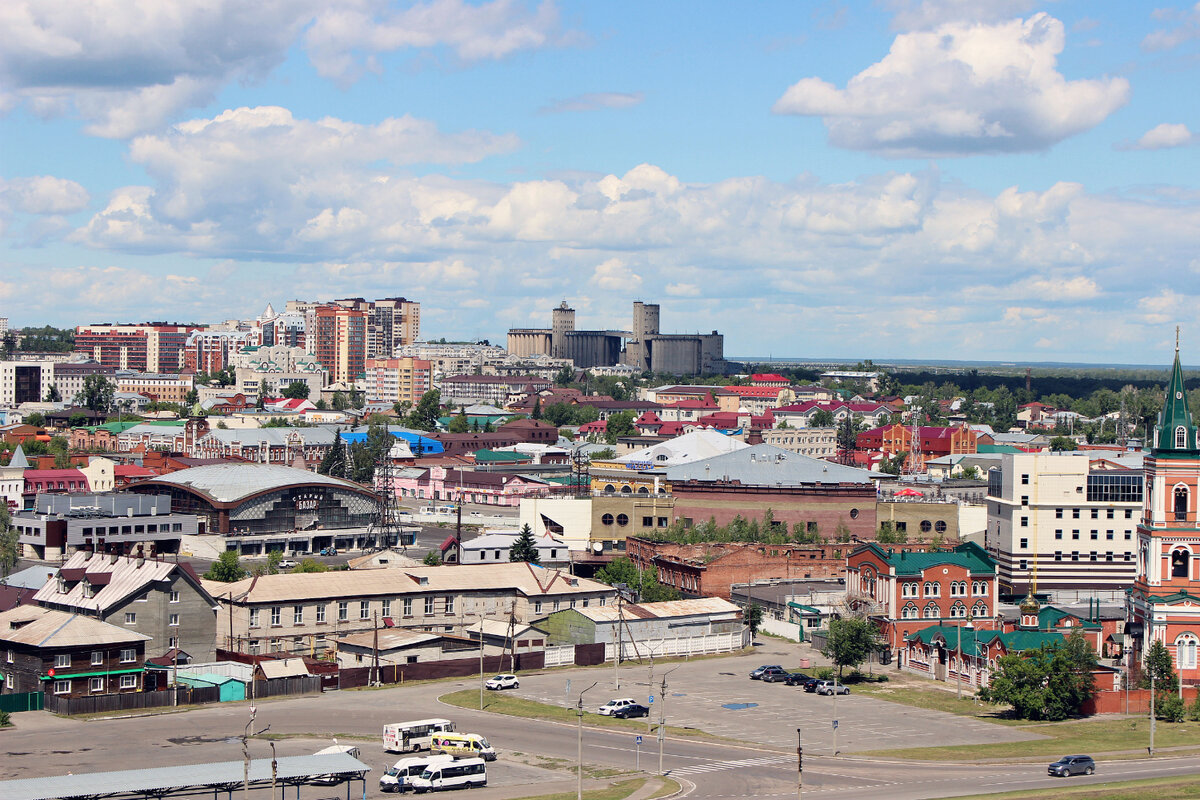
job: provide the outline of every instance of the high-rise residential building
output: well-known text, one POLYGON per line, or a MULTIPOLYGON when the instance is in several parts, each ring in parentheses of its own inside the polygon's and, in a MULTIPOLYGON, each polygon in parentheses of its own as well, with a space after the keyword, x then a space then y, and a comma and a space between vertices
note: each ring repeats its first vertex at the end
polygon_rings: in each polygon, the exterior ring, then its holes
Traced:
POLYGON ((429 360, 409 358, 367 358, 365 367, 366 399, 372 401, 381 401, 390 403, 405 402, 415 405, 424 393, 432 389, 432 365, 429 360))
POLYGON ((186 343, 184 368, 190 371, 212 373, 223 370, 230 365, 231 356, 242 348, 252 344, 256 337, 251 331, 206 329, 194 331, 189 335, 186 343))
POLYGON ((154 372, 176 372, 185 368, 185 353, 188 337, 194 331, 201 329, 200 325, 184 325, 160 323, 146 323, 129 325, 96 324, 76 327, 75 350, 92 358, 107 367, 154 372))
POLYGON ((362 375, 365 367, 367 334, 369 313, 366 309, 349 308, 341 305, 330 304, 316 307, 309 314, 306 337, 306 347, 329 372, 329 379, 334 382, 350 383, 362 375))
POLYGON ((1143 500, 1143 470, 1113 468, 1093 469, 1088 454, 1023 453, 1004 455, 1001 468, 990 470, 987 502, 988 518, 984 544, 997 564, 999 580, 1005 594, 1052 593, 1062 600, 1097 592, 1123 593, 1136 577, 1136 531, 1143 500))
MULTIPOLYGON (((54 381, 55 362, 49 359, 33 360, 0 361, 0 405, 14 406, 27 402, 42 402, 50 386, 54 381)), ((64 399, 69 402, 70 398, 63 394, 64 399)))
POLYGON ((396 355, 397 348, 413 344, 418 340, 420 325, 420 303, 400 297, 379 299, 370 304, 369 313, 367 351, 367 358, 390 358, 396 355))

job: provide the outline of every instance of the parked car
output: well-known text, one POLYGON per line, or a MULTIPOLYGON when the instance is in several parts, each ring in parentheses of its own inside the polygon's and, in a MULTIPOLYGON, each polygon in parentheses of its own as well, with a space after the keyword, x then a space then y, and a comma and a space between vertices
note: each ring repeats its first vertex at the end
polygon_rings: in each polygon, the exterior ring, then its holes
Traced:
POLYGON ((834 681, 824 680, 818 682, 815 688, 816 694, 826 695, 841 694, 848 695, 850 691, 849 687, 834 681))
POLYGON ((765 682, 784 682, 788 674, 782 667, 776 667, 772 666, 762 672, 760 679, 765 682))
POLYGON ((297 562, 291 559, 284 558, 280 560, 277 565, 279 569, 289 569, 293 568, 297 566, 297 562))
POLYGON ((336 548, 328 547, 329 548, 324 548, 320 551, 320 555, 325 556, 337 556, 338 552, 336 548))
POLYGON ((1079 774, 1090 775, 1095 772, 1095 763, 1092 757, 1085 755, 1069 755, 1061 758, 1057 761, 1048 765, 1048 774, 1052 776, 1063 777, 1079 774))
POLYGON ((803 686, 808 680, 816 680, 804 674, 798 672, 796 673, 790 673, 786 675, 783 682, 789 686, 803 686))
POLYGON ((760 680, 765 670, 778 670, 783 671, 781 665, 763 665, 750 672, 749 677, 753 680, 760 680))
POLYGON ((602 705, 598 708, 598 713, 602 715, 611 716, 615 711, 637 704, 632 698, 624 698, 620 699, 613 699, 602 705))
POLYGON ((649 707, 635 703, 634 704, 622 707, 612 712, 611 716, 624 719, 643 717, 649 717, 649 707))
POLYGON ((823 682, 822 680, 811 677, 800 684, 805 692, 810 693, 814 693, 816 690, 819 684, 823 682))
POLYGON ((485 683, 485 687, 490 690, 516 689, 519 688, 519 680, 514 674, 501 674, 488 679, 485 683))

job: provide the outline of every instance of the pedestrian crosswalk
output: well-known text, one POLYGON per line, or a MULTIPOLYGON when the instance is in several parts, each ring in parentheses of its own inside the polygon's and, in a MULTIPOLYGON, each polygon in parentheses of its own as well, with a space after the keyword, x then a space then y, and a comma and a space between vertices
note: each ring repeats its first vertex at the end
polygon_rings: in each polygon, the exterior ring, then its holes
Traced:
POLYGON ((771 756, 747 759, 719 761, 693 765, 670 770, 668 774, 672 776, 685 775, 695 775, 718 771, 760 766, 765 766, 795 762, 795 756, 783 755, 771 756))

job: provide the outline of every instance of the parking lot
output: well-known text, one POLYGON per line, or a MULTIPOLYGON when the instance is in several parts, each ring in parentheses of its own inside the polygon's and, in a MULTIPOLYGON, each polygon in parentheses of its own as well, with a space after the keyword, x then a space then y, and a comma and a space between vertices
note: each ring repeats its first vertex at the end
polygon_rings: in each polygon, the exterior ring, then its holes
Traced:
POLYGON ((671 726, 692 727, 741 741, 753 741, 785 749, 795 749, 797 727, 802 731, 805 747, 823 753, 832 753, 836 719, 838 752, 944 745, 947 730, 952 727, 956 744, 1028 740, 1031 736, 1006 727, 966 717, 897 704, 854 693, 834 698, 804 692, 801 688, 748 679, 748 672, 762 664, 795 665, 798 647, 768 639, 752 655, 655 665, 652 691, 649 664, 622 664, 619 689, 615 687, 612 669, 587 672, 586 677, 556 673, 522 676, 518 696, 567 707, 575 704, 579 691, 598 679, 598 685, 587 693, 585 708, 593 712, 606 700, 628 696, 645 705, 652 693, 651 716, 656 722, 662 709, 661 680, 667 671, 666 721, 671 726), (571 680, 571 698, 567 696, 567 680, 571 680))

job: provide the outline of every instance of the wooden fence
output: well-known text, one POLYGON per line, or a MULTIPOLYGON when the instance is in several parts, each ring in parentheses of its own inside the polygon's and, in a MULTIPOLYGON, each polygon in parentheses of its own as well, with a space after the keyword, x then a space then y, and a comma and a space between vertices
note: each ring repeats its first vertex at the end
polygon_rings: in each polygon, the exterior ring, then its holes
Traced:
POLYGON ((257 680, 253 682, 252 697, 256 698, 317 693, 322 692, 322 677, 317 675, 276 678, 268 680, 257 680))
POLYGON ((62 715, 90 714, 194 704, 219 702, 219 687, 180 687, 175 690, 96 695, 80 697, 63 697, 47 695, 44 701, 45 710, 62 715))

